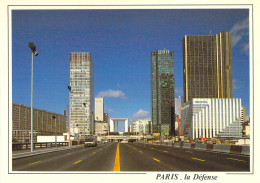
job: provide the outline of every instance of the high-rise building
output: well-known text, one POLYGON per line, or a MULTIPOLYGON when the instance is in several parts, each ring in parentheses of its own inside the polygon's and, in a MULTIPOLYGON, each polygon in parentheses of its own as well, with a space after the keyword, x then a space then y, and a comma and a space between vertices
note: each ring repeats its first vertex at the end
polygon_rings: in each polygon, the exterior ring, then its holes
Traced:
POLYGON ((104 121, 104 98, 95 98, 95 121, 104 121))
POLYGON ((200 35, 185 35, 183 42, 183 77, 184 99, 184 103, 194 98, 233 98, 232 85, 232 67, 231 44, 231 37, 230 33, 226 32, 222 32, 215 35, 208 35, 204 36, 200 35))
POLYGON ((152 123, 153 133, 161 133, 162 135, 166 135, 170 134, 174 135, 175 123, 175 113, 174 104, 175 106, 174 97, 174 52, 167 49, 160 49, 151 52, 151 93, 152 123))
POLYGON ((85 134, 93 134, 94 130, 94 122, 93 118, 94 108, 94 68, 92 59, 91 54, 87 52, 80 53, 70 53, 70 83, 71 89, 70 96, 70 130, 75 136, 79 138, 83 138, 84 134, 84 128, 85 130, 85 134))

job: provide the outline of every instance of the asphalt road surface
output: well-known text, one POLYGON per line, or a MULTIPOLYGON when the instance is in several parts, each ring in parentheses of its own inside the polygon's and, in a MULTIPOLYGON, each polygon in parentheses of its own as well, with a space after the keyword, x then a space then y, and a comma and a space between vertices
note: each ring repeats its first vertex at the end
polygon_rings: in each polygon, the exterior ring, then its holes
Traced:
POLYGON ((12 160, 12 167, 13 171, 75 171, 79 172, 84 171, 94 171, 98 172, 115 171, 170 171, 216 171, 233 172, 231 171, 240 172, 250 172, 250 160, 249 156, 216 152, 195 150, 153 145, 133 143, 108 143, 106 144, 100 144, 96 147, 84 147, 34 156, 12 160))

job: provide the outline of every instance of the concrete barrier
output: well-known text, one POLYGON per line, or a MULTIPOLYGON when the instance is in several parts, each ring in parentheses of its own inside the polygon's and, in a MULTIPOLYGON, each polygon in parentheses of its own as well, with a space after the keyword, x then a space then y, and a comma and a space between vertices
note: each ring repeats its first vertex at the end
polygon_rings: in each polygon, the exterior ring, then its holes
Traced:
POLYGON ((180 142, 175 142, 174 145, 174 147, 176 147, 180 148, 180 142))
POLYGON ((224 152, 230 153, 230 145, 215 144, 213 146, 213 151, 224 152))
POLYGON ((237 153, 241 154, 242 150, 242 146, 231 145, 230 152, 231 153, 237 153))
POLYGON ((206 150, 213 150, 213 144, 207 144, 206 146, 206 150))
POLYGON ((250 155, 250 146, 242 146, 242 149, 241 154, 250 155))
POLYGON ((207 144, 196 144, 195 147, 195 149, 207 150, 206 149, 207 144))
POLYGON ((191 148, 191 144, 189 143, 184 143, 183 146, 183 148, 189 148, 190 149, 191 148))
POLYGON ((210 144, 192 143, 174 142, 154 142, 154 145, 157 145, 170 146, 179 148, 204 150, 215 151, 219 152, 232 153, 248 155, 250 155, 250 146, 242 146, 232 145, 214 144, 210 144))

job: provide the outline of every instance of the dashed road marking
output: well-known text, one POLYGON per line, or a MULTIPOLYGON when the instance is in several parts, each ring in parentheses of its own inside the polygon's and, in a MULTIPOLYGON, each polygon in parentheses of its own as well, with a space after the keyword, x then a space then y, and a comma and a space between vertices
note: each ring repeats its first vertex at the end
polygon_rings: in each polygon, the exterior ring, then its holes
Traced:
POLYGON ((155 158, 153 158, 155 161, 159 162, 161 161, 155 158))
POLYGON ((26 165, 32 165, 40 162, 42 161, 38 161, 36 162, 34 162, 26 165))
POLYGON ((162 151, 167 153, 169 152, 167 151, 162 151))
POLYGON ((73 163, 76 164, 82 161, 83 160, 79 160, 79 161, 73 163))
POLYGON ((192 153, 192 151, 186 151, 184 152, 192 153))
POLYGON ((140 151, 138 152, 142 153, 144 152, 140 151))
POLYGON ((94 154, 96 154, 96 152, 91 153, 94 154))
POLYGON ((199 161, 203 161, 202 162, 206 160, 204 160, 196 158, 191 158, 199 161))
POLYGON ((237 159, 231 158, 227 158, 225 159, 230 159, 236 161, 246 162, 248 161, 237 159))
POLYGON ((65 153, 68 154, 72 154, 70 153, 65 153))

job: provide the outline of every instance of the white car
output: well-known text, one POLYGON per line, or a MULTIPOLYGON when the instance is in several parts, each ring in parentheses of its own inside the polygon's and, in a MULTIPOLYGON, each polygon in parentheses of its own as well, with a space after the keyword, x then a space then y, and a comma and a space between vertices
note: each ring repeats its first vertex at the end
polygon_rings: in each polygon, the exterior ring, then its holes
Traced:
POLYGON ((124 140, 119 143, 128 143, 128 141, 126 140, 124 140))

